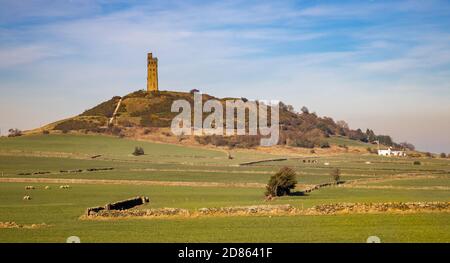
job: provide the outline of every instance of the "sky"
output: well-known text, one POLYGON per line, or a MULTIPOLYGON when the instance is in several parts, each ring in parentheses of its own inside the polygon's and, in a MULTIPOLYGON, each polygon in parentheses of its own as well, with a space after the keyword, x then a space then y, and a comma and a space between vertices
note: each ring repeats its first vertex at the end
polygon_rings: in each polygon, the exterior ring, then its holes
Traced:
POLYGON ((9 128, 30 129, 64 118, 76 115, 114 96, 146 88, 146 60, 148 51, 159 59, 159 86, 161 90, 188 91, 194 88, 219 97, 245 97, 251 99, 279 100, 292 105, 298 110, 304 105, 321 116, 329 116, 336 120, 345 120, 351 128, 372 129, 378 134, 389 134, 398 142, 408 141, 425 151, 450 153, 450 1, 443 0, 379 1, 375 0, 339 1, 312 0, 296 1, 209 1, 35 0, 26 1, 0 0, 0 128, 3 135, 9 128))

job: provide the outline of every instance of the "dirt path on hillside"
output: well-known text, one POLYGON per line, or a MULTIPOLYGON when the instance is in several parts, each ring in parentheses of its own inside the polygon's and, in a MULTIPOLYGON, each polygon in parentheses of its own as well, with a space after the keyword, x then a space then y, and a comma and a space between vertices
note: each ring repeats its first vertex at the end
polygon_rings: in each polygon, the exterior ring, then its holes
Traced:
POLYGON ((68 184, 94 184, 117 185, 139 185, 162 186, 175 186, 198 187, 225 187, 248 188, 264 188, 266 184, 256 183, 230 183, 208 182, 183 182, 161 181, 133 180, 114 180, 92 179, 67 179, 45 178, 0 178, 0 183, 45 183, 68 184))

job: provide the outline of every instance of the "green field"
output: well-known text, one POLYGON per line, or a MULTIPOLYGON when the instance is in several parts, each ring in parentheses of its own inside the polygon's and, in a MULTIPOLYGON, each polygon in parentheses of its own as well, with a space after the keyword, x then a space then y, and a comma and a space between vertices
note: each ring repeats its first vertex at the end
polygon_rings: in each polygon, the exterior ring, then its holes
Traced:
POLYGON ((86 208, 139 195, 150 196, 150 202, 145 208, 173 207, 194 210, 205 207, 218 207, 265 204, 263 186, 274 172, 283 166, 290 166, 298 172, 299 186, 331 182, 330 169, 337 167, 342 170, 342 179, 348 182, 361 181, 354 187, 333 187, 323 188, 304 196, 289 196, 275 199, 271 204, 290 204, 298 208, 307 208, 322 204, 353 202, 369 203, 390 202, 450 201, 450 161, 443 159, 419 159, 422 165, 413 165, 414 158, 390 158, 364 154, 345 154, 315 157, 317 163, 305 163, 302 157, 276 162, 266 162, 244 166, 237 164, 250 161, 281 157, 252 151, 232 151, 233 160, 228 160, 226 151, 137 141, 104 136, 84 135, 42 135, 11 138, 0 138, 0 168, 1 178, 22 178, 135 180, 165 182, 191 182, 192 186, 128 184, 100 184, 70 183, 71 189, 59 189, 59 183, 40 183, 0 182, 0 222, 14 222, 25 225, 46 223, 46 227, 32 229, 20 228, 0 228, 0 242, 64 242, 68 236, 77 235, 84 242, 364 242, 368 236, 375 235, 380 237, 383 242, 450 242, 450 213, 380 214, 360 214, 317 216, 246 216, 163 219, 130 219, 102 221, 79 220, 86 208), (135 146, 142 146, 147 154, 136 157, 131 154, 135 146), (235 187, 230 184, 257 183, 263 187, 235 187), (113 167, 113 170, 89 172, 85 169, 113 167), (223 186, 208 187, 201 183, 222 183, 223 186), (79 169, 84 171, 75 173, 60 172, 79 169), (24 190, 27 185, 36 186, 35 190, 24 190), (22 200, 24 195, 30 195, 32 200, 22 200), (407 174, 406 178, 394 179, 399 175, 407 174), (52 186, 47 191, 44 186, 52 186))

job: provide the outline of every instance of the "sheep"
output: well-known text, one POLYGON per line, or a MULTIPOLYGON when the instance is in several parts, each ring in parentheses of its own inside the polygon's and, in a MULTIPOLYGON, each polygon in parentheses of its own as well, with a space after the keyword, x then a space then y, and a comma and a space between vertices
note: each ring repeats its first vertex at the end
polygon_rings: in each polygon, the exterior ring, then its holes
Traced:
POLYGON ((33 190, 36 188, 33 186, 27 186, 26 185, 25 190, 33 190))
POLYGON ((323 164, 326 166, 329 166, 331 164, 327 162, 323 164))
POLYGON ((47 190, 51 189, 51 187, 49 186, 45 186, 46 191, 47 190))
POLYGON ((60 189, 68 189, 71 187, 68 185, 62 185, 61 184, 60 189))
POLYGON ((31 200, 31 197, 27 195, 26 194, 23 198, 23 200, 31 200))

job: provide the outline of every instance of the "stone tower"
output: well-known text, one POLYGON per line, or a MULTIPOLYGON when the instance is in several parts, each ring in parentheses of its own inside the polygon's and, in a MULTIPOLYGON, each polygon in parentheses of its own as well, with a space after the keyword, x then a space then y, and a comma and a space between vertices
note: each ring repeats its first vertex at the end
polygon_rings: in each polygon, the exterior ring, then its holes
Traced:
POLYGON ((152 53, 148 53, 147 64, 147 71, 148 69, 147 78, 147 91, 158 91, 158 61, 157 57, 153 58, 152 53))

